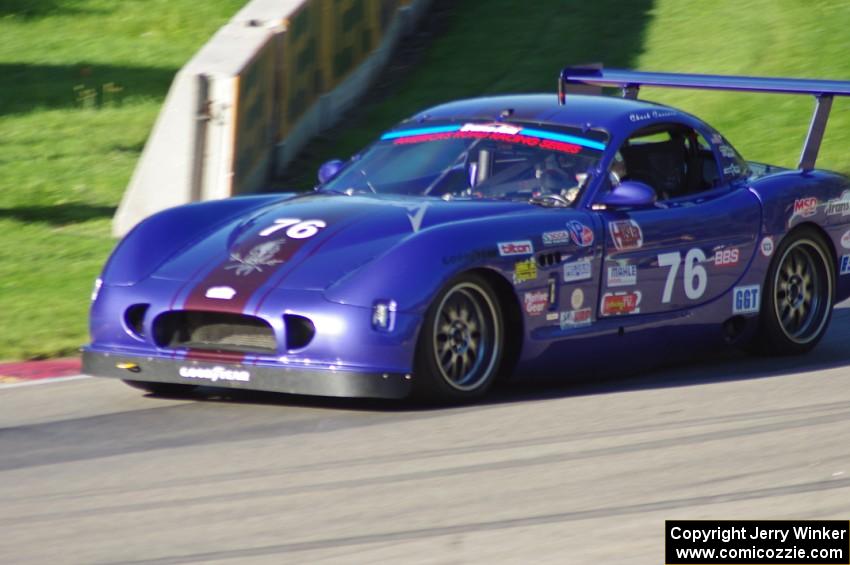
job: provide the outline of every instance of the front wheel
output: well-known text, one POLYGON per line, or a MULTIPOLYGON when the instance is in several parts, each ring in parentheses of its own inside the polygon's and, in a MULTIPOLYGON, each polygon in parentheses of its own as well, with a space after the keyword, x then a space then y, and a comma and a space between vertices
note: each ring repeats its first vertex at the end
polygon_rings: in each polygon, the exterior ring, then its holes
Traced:
POLYGON ((480 397, 490 388, 500 365, 504 348, 503 317, 499 303, 489 283, 481 275, 467 274, 454 279, 437 296, 428 310, 419 335, 414 373, 416 386, 415 391, 419 397, 434 400, 462 401, 480 397))
POLYGON ((779 247, 768 271, 762 311, 759 345, 764 352, 776 355, 802 354, 812 349, 825 334, 831 316, 834 298, 835 270, 833 259, 828 247, 822 236, 814 230, 805 228, 791 234, 779 247))

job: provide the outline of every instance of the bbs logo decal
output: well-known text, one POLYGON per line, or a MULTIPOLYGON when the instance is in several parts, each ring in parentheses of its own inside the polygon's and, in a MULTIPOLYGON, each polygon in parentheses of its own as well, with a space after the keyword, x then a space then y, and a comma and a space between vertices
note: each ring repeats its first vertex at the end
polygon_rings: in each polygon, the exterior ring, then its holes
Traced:
POLYGON ((639 224, 634 220, 620 220, 609 223, 609 231, 615 247, 619 250, 628 250, 641 248, 643 244, 643 235, 639 224))
POLYGON ((534 253, 534 248, 532 242, 528 240, 521 241, 503 242, 498 243, 499 255, 504 256, 526 255, 534 253))
POLYGON ((739 260, 740 252, 738 248, 728 248, 724 249, 716 250, 714 257, 714 265, 718 267, 727 266, 733 266, 738 264, 739 260))
POLYGON ((760 285, 752 285, 750 286, 735 287, 733 291, 733 314, 757 313, 760 308, 760 285))

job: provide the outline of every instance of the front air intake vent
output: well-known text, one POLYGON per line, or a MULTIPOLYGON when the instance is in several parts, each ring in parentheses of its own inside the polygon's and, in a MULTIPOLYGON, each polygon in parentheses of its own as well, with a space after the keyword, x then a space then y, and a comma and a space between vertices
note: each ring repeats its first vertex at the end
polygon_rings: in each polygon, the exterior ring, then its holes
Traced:
POLYGON ((277 352, 277 345, 273 329, 267 322, 259 318, 240 314, 190 311, 173 311, 159 315, 154 322, 154 338, 157 345, 163 348, 186 348, 220 352, 273 354, 277 352))
POLYGON ((127 329, 133 336, 143 340, 144 336, 144 323, 145 315, 149 307, 149 304, 134 304, 126 309, 124 315, 124 322, 127 329))
POLYGON ((290 314, 286 314, 284 317, 286 332, 286 341, 288 350, 300 349, 307 346, 313 338, 315 334, 315 326, 311 320, 302 316, 290 314))

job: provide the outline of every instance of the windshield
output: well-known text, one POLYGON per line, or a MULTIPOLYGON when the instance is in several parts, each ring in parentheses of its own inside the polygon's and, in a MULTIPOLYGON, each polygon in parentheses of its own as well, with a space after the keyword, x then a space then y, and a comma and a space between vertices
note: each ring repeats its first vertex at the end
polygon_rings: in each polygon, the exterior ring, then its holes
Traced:
POLYGON ((588 177, 588 171, 597 164, 605 147, 607 135, 599 131, 582 131, 574 128, 542 129, 499 123, 457 123, 392 131, 383 135, 380 140, 347 164, 338 175, 319 189, 350 194, 366 192, 458 198, 479 198, 526 199, 555 194, 568 202, 574 201, 588 177))

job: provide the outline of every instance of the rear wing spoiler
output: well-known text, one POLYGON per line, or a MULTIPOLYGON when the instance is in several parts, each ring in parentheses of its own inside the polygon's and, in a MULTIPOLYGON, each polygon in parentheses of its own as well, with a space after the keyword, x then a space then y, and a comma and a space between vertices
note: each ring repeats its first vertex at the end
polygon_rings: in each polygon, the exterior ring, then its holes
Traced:
POLYGON ((614 69, 605 69, 600 65, 565 67, 558 76, 558 103, 564 106, 568 89, 572 85, 583 85, 597 87, 619 87, 624 98, 636 99, 641 86, 786 94, 807 94, 815 97, 815 107, 801 154, 798 168, 804 171, 813 170, 825 130, 834 96, 850 96, 850 81, 714 75, 644 72, 614 69))

